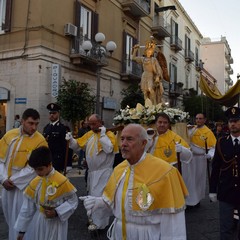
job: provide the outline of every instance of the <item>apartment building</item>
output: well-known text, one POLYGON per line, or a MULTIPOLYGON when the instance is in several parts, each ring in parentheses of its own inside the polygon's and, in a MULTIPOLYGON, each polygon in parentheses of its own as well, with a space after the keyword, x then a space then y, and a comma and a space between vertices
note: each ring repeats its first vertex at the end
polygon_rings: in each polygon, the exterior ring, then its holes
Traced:
MULTIPOLYGON (((89 83, 93 92, 97 97, 97 112, 102 115, 106 125, 110 127, 115 111, 120 108, 121 90, 125 88, 134 82, 140 83, 142 68, 131 60, 132 46, 137 43, 143 46, 152 34, 165 56, 169 67, 170 83, 164 80, 164 101, 169 103, 170 107, 180 107, 185 89, 193 88, 198 89, 200 49, 201 34, 178 0, 94 0, 50 0, 0 0, 0 14, 1 18, 0 31, 0 95, 1 117, 4 121, 3 131, 10 129, 13 124, 15 114, 21 114, 28 106, 39 110, 41 117, 40 132, 48 120, 46 105, 50 102, 55 101, 59 85, 65 80, 73 79, 82 82, 89 83), (105 35, 105 39, 95 40, 95 35, 100 32, 105 35), (117 48, 113 51, 107 51, 113 44, 108 41, 115 41, 117 48)), ((144 54, 140 50, 139 55, 144 54)))
POLYGON ((209 38, 203 38, 202 43, 200 48, 202 60, 204 64, 204 67, 217 81, 216 85, 222 94, 225 94, 233 84, 233 80, 231 78, 232 73, 233 75, 233 70, 231 66, 232 63, 233 65, 233 59, 231 55, 231 49, 226 38, 222 36, 220 39, 216 39, 212 40, 209 38))

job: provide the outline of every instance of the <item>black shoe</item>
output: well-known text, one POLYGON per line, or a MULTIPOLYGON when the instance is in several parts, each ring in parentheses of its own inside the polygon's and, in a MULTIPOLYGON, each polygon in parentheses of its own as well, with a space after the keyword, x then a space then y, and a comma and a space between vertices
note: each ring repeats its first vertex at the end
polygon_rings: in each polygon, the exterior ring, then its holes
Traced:
POLYGON ((195 206, 193 206, 187 205, 186 208, 186 210, 189 210, 194 209, 195 206))
POLYGON ((200 207, 200 206, 200 202, 193 207, 198 208, 200 207))

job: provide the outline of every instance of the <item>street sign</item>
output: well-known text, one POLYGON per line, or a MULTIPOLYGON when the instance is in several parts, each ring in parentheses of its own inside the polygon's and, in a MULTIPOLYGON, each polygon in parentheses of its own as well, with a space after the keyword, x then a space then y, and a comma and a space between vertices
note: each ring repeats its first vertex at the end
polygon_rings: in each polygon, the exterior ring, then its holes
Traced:
POLYGON ((15 104, 26 104, 27 102, 27 98, 15 98, 15 104))
POLYGON ((59 86, 60 74, 60 65, 58 64, 52 64, 52 72, 51 87, 51 93, 52 97, 57 97, 58 95, 59 86))

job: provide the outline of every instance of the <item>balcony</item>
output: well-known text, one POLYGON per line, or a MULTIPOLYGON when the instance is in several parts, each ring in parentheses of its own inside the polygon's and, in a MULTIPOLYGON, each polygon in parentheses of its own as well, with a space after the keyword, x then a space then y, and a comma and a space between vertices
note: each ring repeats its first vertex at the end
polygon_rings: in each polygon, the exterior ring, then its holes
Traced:
POLYGON ((78 37, 74 37, 72 41, 71 51, 70 54, 70 58, 73 64, 78 65, 85 65, 86 68, 92 69, 96 69, 99 64, 103 67, 108 65, 106 50, 104 46, 101 46, 100 49, 104 53, 101 57, 101 59, 99 59, 98 51, 97 50, 97 45, 99 49, 99 45, 95 42, 96 41, 90 40, 86 37, 82 36, 78 37), (87 40, 91 41, 93 47, 90 51, 86 52, 84 50, 82 47, 82 43, 87 40))
POLYGON ((163 16, 154 16, 153 21, 153 25, 151 29, 152 33, 156 38, 163 39, 166 37, 170 37, 171 35, 171 28, 170 24, 169 24, 164 20, 163 16))
POLYGON ((169 84, 169 97, 177 97, 181 95, 182 93, 183 95, 183 85, 176 82, 173 82, 169 84))
POLYGON ((231 68, 232 67, 228 64, 226 64, 225 67, 226 71, 230 70, 231 68))
POLYGON ((227 71, 229 75, 232 75, 233 73, 233 69, 230 67, 229 71, 228 69, 227 71))
POLYGON ((190 50, 185 50, 185 61, 189 63, 194 61, 194 53, 190 50))
POLYGON ((229 86, 231 82, 232 81, 230 77, 228 76, 229 77, 225 77, 225 81, 229 86))
POLYGON ((125 81, 134 80, 141 80, 142 70, 142 66, 136 62, 131 60, 127 60, 129 59, 123 61, 122 66, 121 80, 125 81))
POLYGON ((225 53, 225 56, 229 64, 233 64, 233 59, 230 53, 229 54, 225 53))
POLYGON ((122 2, 121 4, 124 12, 130 14, 135 17, 139 17, 139 18, 148 16, 150 13, 150 7, 149 3, 145 0, 122 0, 122 2))
POLYGON ((172 50, 177 51, 181 51, 182 49, 182 40, 177 36, 171 36, 170 41, 170 46, 172 50))

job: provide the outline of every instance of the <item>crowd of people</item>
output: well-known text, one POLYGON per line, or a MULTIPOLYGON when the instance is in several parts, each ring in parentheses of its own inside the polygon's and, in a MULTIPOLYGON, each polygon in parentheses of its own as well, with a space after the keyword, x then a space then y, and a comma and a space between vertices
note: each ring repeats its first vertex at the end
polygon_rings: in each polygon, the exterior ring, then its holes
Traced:
POLYGON ((95 231, 109 227, 107 235, 108 239, 137 239, 144 240, 159 239, 187 240, 185 217, 185 210, 200 207, 201 200, 206 197, 206 183, 209 182, 209 197, 212 202, 219 201, 220 240, 232 240, 236 235, 240 236, 234 216, 234 212, 240 212, 240 114, 240 107, 231 107, 226 112, 228 133, 223 132, 223 123, 216 123, 216 130, 211 130, 206 124, 206 116, 202 113, 198 113, 195 117, 195 124, 187 126, 188 140, 171 130, 170 117, 165 113, 160 113, 156 116, 155 127, 147 129, 138 124, 129 124, 124 127, 119 142, 114 132, 106 128, 99 114, 92 114, 87 120, 82 122, 82 127, 77 138, 74 138, 71 132, 60 120, 60 106, 55 103, 50 103, 47 107, 50 122, 44 127, 42 135, 37 129, 40 119, 39 111, 29 108, 24 111, 19 126, 8 131, 0 140, 0 181, 3 186, 2 193, 2 206, 5 218, 9 228, 9 240, 36 239, 67 240, 68 220, 78 206, 78 200, 75 188, 66 177, 66 168, 73 153, 77 153, 81 158, 78 164, 80 168, 84 158, 88 171, 86 181, 87 195, 80 198, 83 202, 89 219, 88 230, 95 231), (114 163, 117 158, 122 160, 118 164, 114 163), (110 222, 110 216, 114 216, 114 220, 110 222))

